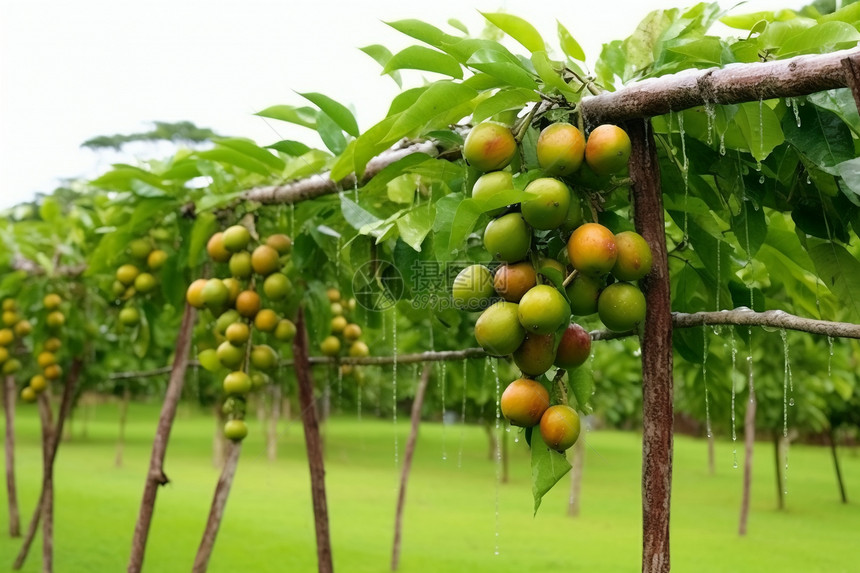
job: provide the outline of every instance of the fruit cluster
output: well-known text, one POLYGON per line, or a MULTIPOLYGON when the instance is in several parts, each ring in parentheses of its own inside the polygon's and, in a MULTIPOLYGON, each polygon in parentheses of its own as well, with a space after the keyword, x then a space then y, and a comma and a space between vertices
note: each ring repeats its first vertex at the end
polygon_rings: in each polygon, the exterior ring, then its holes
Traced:
POLYGON ((58 362, 57 352, 62 348, 62 342, 60 338, 65 321, 65 316, 60 307, 63 301, 61 296, 55 293, 50 293, 43 296, 43 308, 45 324, 51 336, 43 341, 41 350, 35 356, 40 372, 31 377, 28 385, 22 389, 21 396, 23 400, 30 402, 34 401, 38 395, 45 390, 50 382, 59 379, 62 374, 62 368, 58 362))
POLYGON ((21 339, 30 334, 32 330, 32 324, 19 314, 16 301, 11 298, 6 298, 2 304, 2 322, 4 327, 0 331, 0 365, 2 365, 2 372, 6 375, 11 375, 17 372, 21 367, 21 362, 16 358, 12 357, 12 353, 11 348, 16 339, 21 339))
MULTIPOLYGON (((351 357, 364 357, 370 355, 368 344, 360 340, 362 333, 361 327, 357 324, 349 321, 350 315, 356 309, 356 300, 352 298, 347 301, 342 300, 342 296, 339 290, 335 288, 329 288, 326 293, 330 304, 330 311, 332 316, 329 335, 320 344, 320 350, 324 356, 337 357, 345 354, 351 357)), ((344 373, 352 373, 348 368, 344 373)))
POLYGON ((128 248, 128 254, 132 262, 123 264, 117 268, 111 290, 115 298, 124 302, 125 306, 120 310, 118 318, 121 325, 131 328, 138 325, 140 321, 140 311, 132 302, 136 295, 148 295, 154 292, 158 285, 155 273, 161 269, 169 257, 165 251, 154 247, 150 239, 139 238, 130 242, 128 248), (144 265, 147 270, 141 270, 144 265))
MULTIPOLYGON (((499 265, 494 272, 484 265, 470 265, 454 279, 452 297, 456 308, 483 311, 475 325, 475 338, 487 353, 496 356, 511 356, 524 375, 506 388, 499 403, 503 414, 514 425, 532 427, 539 425, 542 437, 549 447, 562 451, 574 444, 579 434, 579 416, 568 404, 550 405, 550 393, 538 379, 553 366, 566 370, 580 366, 590 355, 591 340, 588 332, 571 320, 571 315, 586 316, 597 312, 607 329, 628 331, 644 319, 645 297, 632 282, 617 282, 606 286, 609 272, 619 281, 637 281, 651 271, 651 251, 641 235, 631 232, 614 233, 598 223, 584 223, 580 197, 570 189, 571 177, 584 168, 592 176, 606 176, 625 169, 630 153, 630 140, 623 130, 610 124, 594 128, 587 141, 577 128, 567 123, 555 123, 545 128, 537 139, 536 154, 541 170, 524 188, 527 197, 519 203, 492 209, 483 237, 484 246, 499 265)), ((513 174, 504 170, 518 152, 517 142, 508 127, 487 121, 472 129, 464 143, 464 156, 469 164, 485 173, 475 181, 471 197, 485 201, 515 189, 513 174)))
MULTIPOLYGON (((246 437, 248 430, 244 420, 246 395, 255 387, 263 386, 267 379, 265 373, 277 367, 279 359, 278 353, 268 344, 253 344, 254 331, 272 336, 277 342, 290 342, 297 332, 293 322, 280 316, 272 307, 286 302, 293 290, 292 283, 282 271, 285 259, 291 251, 292 243, 288 236, 274 233, 261 243, 253 242, 249 228, 235 224, 222 232, 216 232, 207 243, 207 251, 212 262, 225 264, 231 276, 223 278, 198 279, 189 286, 186 295, 187 303, 199 309, 207 309, 210 314, 205 324, 211 336, 211 343, 198 354, 202 366, 212 372, 228 371, 223 380, 223 390, 227 397, 223 409, 228 418, 224 428, 225 437, 238 442, 246 437), (257 291, 257 282, 262 280, 262 289, 267 307, 263 306, 264 300, 257 291)), ((199 344, 205 347, 209 341, 203 340, 199 344)))

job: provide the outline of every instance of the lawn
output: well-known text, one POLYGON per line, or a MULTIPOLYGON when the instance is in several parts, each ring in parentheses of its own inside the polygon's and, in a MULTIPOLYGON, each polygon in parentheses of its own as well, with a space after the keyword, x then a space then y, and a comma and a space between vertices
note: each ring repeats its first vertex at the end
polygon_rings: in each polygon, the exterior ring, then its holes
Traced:
MULTIPOLYGON (((598 431, 588 433, 581 517, 566 517, 567 478, 546 497, 537 517, 533 517, 529 465, 525 444, 511 442, 510 482, 497 486, 497 467, 487 459, 487 438, 482 428, 428 424, 422 427, 406 506, 401 567, 403 573, 560 571, 620 572, 640 570, 640 437, 633 433, 598 431)), ((854 572, 860 562, 860 504, 840 505, 828 449, 804 446, 791 447, 786 512, 776 511, 772 446, 767 442, 758 443, 749 533, 745 539, 736 534, 743 470, 732 468, 732 442, 717 442, 718 474, 708 476, 705 441, 676 437, 672 516, 672 561, 675 572, 854 572)), ((85 438, 81 420, 75 421, 73 441, 61 444, 56 475, 55 569, 59 572, 124 572, 158 411, 157 406, 140 404, 131 407, 124 467, 114 468, 117 409, 100 405, 87 425, 85 438)), ((315 572, 314 528, 301 424, 294 421, 283 425, 278 462, 267 462, 260 425, 252 421, 210 568, 211 572, 315 572)), ((395 501, 409 420, 401 417, 396 426, 400 455, 395 459, 395 424, 365 415, 362 420, 337 416, 325 425, 327 480, 335 570, 346 572, 387 572, 390 559, 395 501)), ((213 420, 183 407, 175 425, 165 469, 172 482, 159 493, 144 570, 165 573, 189 571, 201 535, 218 472, 211 465, 213 420)), ((18 406, 17 478, 25 523, 30 518, 40 479, 36 408, 18 406)), ((20 542, 9 540, 4 487, 0 495, 0 572, 9 569, 20 542)), ((860 496, 860 456, 843 449, 842 461, 849 496, 860 496)), ((38 541, 23 571, 40 571, 38 541)))

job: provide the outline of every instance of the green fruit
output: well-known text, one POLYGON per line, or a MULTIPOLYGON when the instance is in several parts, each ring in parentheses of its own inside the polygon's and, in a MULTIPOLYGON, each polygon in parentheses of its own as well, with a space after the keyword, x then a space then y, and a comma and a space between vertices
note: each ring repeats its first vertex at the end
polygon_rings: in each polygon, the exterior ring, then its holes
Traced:
POLYGON ((475 337, 480 346, 488 353, 495 356, 504 356, 512 353, 519 347, 525 336, 525 332, 517 317, 518 304, 502 301, 494 304, 487 308, 478 319, 475 326, 475 337))
POLYGON ((581 428, 579 416, 574 409, 567 405, 550 406, 544 413, 540 420, 540 430, 541 436, 546 445, 562 453, 576 442, 580 434, 581 428))
POLYGON ((288 319, 281 319, 275 329, 274 335, 276 339, 282 342, 288 342, 292 341, 296 334, 296 328, 294 323, 288 319))
POLYGON ((533 181, 525 188, 525 192, 534 196, 522 201, 522 215, 526 222, 534 228, 541 230, 550 230, 558 228, 565 220, 571 201, 571 193, 568 187, 562 182, 553 178, 540 178, 533 181))
POLYGON ((49 311, 53 310, 57 310, 60 306, 62 302, 62 298, 57 294, 51 293, 46 295, 43 299, 43 305, 45 309, 49 311))
POLYGON ((546 372, 553 364, 555 358, 554 343, 554 337, 552 334, 542 335, 528 333, 522 343, 513 354, 514 362, 524 375, 533 376, 538 376, 546 372))
POLYGON ((561 225, 561 229, 566 233, 570 233, 581 225, 583 224, 583 216, 582 207, 578 197, 573 193, 571 193, 571 201, 565 218, 561 225))
POLYGON ((581 274, 577 274, 566 288, 572 314, 579 316, 587 316, 597 312, 597 303, 600 292, 603 286, 603 281, 597 277, 581 274))
POLYGON ((51 311, 46 318, 46 323, 48 327, 55 330, 61 328, 65 323, 65 316, 62 312, 58 311, 51 311))
POLYGON ((230 277, 222 279, 223 284, 227 287, 229 292, 228 303, 230 305, 235 305, 236 300, 239 294, 242 290, 242 286, 239 280, 235 278, 230 277))
POLYGON ((224 430, 224 434, 226 438, 236 442, 242 441, 248 435, 248 428, 246 423, 242 420, 230 420, 225 423, 224 430))
POLYGON ((231 369, 237 368, 243 363, 245 356, 244 348, 242 348, 232 345, 230 342, 226 341, 220 344, 216 350, 217 356, 222 366, 231 369))
POLYGON ((289 296, 292 292, 292 284, 288 277, 281 273, 275 272, 266 277, 263 284, 263 291, 270 300, 275 301, 281 300, 289 296))
POLYGON ((331 321, 330 326, 331 332, 335 334, 342 333, 348 323, 347 319, 342 316, 335 316, 331 321))
POLYGON ((370 351, 368 346, 365 342, 361 341, 355 341, 350 347, 349 352, 349 356, 354 357, 365 357, 369 355, 370 351))
POLYGON ((477 125, 470 131, 465 140, 463 148, 463 156, 471 166, 483 172, 499 170, 508 165, 514 157, 517 151, 517 144, 511 131, 508 127, 498 123, 490 122, 485 122, 477 125))
POLYGON ((246 248, 251 239, 249 230, 245 227, 241 225, 233 225, 224 231, 222 237, 223 245, 226 250, 231 253, 235 253, 246 248))
POLYGON ((24 338, 32 332, 32 326, 30 322, 26 320, 22 319, 15 324, 13 328, 15 335, 19 338, 24 338))
POLYGON ((266 239, 265 244, 275 249, 280 255, 284 255, 290 253, 292 246, 292 241, 290 237, 284 234, 275 234, 270 236, 266 239))
POLYGON ((597 127, 589 134, 585 149, 585 159, 589 167, 598 175, 604 175, 621 171, 627 166, 631 151, 631 141, 624 130, 614 125, 606 124, 597 127))
POLYGON ((116 274, 116 279, 126 286, 131 286, 139 273, 139 269, 135 266, 130 264, 124 264, 117 269, 116 274))
POLYGON ((0 329, 0 346, 4 347, 10 345, 14 340, 14 334, 12 329, 6 328, 2 328, 4 329, 0 329))
POLYGON ((16 373, 21 368, 21 364, 19 360, 14 358, 11 358, 4 362, 2 369, 3 373, 8 375, 16 373))
POLYGON ((240 321, 241 317, 235 309, 229 309, 220 315, 215 322, 215 332, 222 335, 225 334, 229 326, 240 321))
MULTIPOLYGON (((484 203, 491 201, 498 194, 507 191, 514 190, 513 177, 511 173, 506 171, 494 171, 483 175, 476 180, 472 188, 472 198, 477 201, 484 203)), ((486 212, 491 216, 497 216, 505 211, 505 207, 503 206, 486 212)))
POLYGON ((135 308, 131 307, 126 307, 121 310, 119 314, 119 320, 122 325, 130 327, 135 326, 140 322, 140 315, 139 311, 135 308))
POLYGON ((622 281, 636 281, 644 277, 650 272, 652 265, 652 253, 648 244, 642 236, 632 231, 626 231, 614 235, 617 248, 617 259, 611 271, 614 277, 622 281))
POLYGON ((269 370, 276 367, 278 363, 278 356, 275 350, 271 347, 267 345, 255 345, 251 351, 250 360, 253 367, 260 370, 269 370))
POLYGON ((320 349, 324 356, 336 356, 340 353, 341 345, 340 340, 334 336, 328 336, 320 343, 320 349))
POLYGON ((225 307, 228 302, 230 293, 228 287, 219 279, 214 278, 207 280, 201 291, 202 300, 205 306, 214 312, 225 307))
POLYGON ((510 213, 491 221, 487 226, 484 233, 484 245, 488 252, 497 260, 509 263, 517 262, 526 258, 530 247, 531 239, 531 231, 520 213, 510 213))
POLYGON ((557 348, 554 364, 560 368, 574 368, 580 366, 587 360, 590 355, 591 345, 591 335, 583 328, 579 324, 571 323, 564 332, 557 348))
POLYGON ((633 329, 646 318, 646 298, 639 288, 629 283, 616 283, 603 290, 598 300, 598 315, 605 326, 612 331, 623 332, 633 329))
POLYGON ((228 342, 233 345, 239 347, 247 342, 250 337, 250 329, 248 325, 242 322, 235 322, 226 327, 225 335, 228 342))
POLYGON ((344 338, 348 341, 354 341, 360 338, 362 333, 361 327, 357 324, 351 323, 346 326, 343 330, 343 334, 344 338))
POLYGON ((208 281, 205 279, 197 279, 190 284, 186 293, 186 299, 187 303, 195 308, 200 309, 204 307, 203 291, 208 281))
POLYGON ((21 391, 20 395, 22 400, 25 402, 31 403, 35 401, 37 397, 37 394, 33 388, 29 386, 25 386, 21 391))
POLYGON ((543 414, 549 406, 549 394, 546 388, 537 381, 526 378, 520 378, 510 383, 503 392, 500 401, 500 409, 502 414, 512 425, 524 427, 533 427, 539 423, 543 414))
POLYGON ((547 175, 561 176, 570 175, 579 169, 584 157, 586 141, 579 129, 568 123, 560 122, 551 125, 542 130, 538 138, 536 146, 536 153, 539 165, 547 175))
POLYGON ((198 361, 203 368, 209 372, 218 372, 222 367, 221 363, 218 357, 217 351, 214 349, 206 349, 198 353, 198 361))
POLYGON ((269 380, 267 376, 260 372, 254 372, 251 376, 252 388, 257 389, 263 387, 269 380))
POLYGON ((10 355, 9 349, 3 346, 0 346, 0 364, 4 363, 5 362, 9 359, 10 355))
POLYGON ((230 258, 229 263, 229 269, 232 276, 241 279, 246 279, 250 277, 252 273, 251 254, 246 251, 235 252, 230 258))
POLYGON ((331 314, 336 317, 341 316, 343 313, 343 306, 339 303, 331 303, 330 308, 331 314))
POLYGON ((48 385, 48 381, 44 376, 40 375, 34 375, 29 382, 29 387, 33 389, 36 393, 40 393, 46 389, 48 385))
POLYGON ((157 287, 157 282, 154 276, 149 273, 141 273, 134 279, 134 287, 139 293, 146 294, 152 292, 157 287))
POLYGON ((128 252, 133 258, 142 260, 147 258, 152 250, 150 242, 144 239, 136 239, 129 242, 128 252))
POLYGON ((118 280, 112 282, 111 291, 114 297, 120 297, 124 294, 126 290, 126 286, 118 280))
POLYGON ((484 309, 489 305, 491 297, 494 295, 493 276, 490 270, 482 265, 475 264, 467 267, 460 271, 453 282, 452 291, 452 301, 455 308, 470 311, 479 311, 484 309))
POLYGON ((569 320, 570 310, 566 300, 556 288, 548 285, 537 285, 524 295, 519 303, 518 310, 519 321, 527 331, 539 334, 550 334, 557 330, 569 320))
POLYGON ((568 257, 574 268, 585 274, 594 275, 602 275, 607 273, 614 267, 617 257, 617 247, 614 235, 608 228, 596 223, 587 223, 580 226, 573 231, 567 245, 568 257))

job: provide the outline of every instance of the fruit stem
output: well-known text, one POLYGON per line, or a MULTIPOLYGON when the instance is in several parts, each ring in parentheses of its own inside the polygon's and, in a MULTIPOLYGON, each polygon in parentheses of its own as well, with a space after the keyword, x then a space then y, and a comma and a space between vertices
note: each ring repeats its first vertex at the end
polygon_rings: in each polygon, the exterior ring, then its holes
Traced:
POLYGON ((558 369, 553 379, 553 384, 557 390, 560 396, 560 403, 568 404, 568 398, 567 387, 563 380, 566 370, 562 369, 558 369))
POLYGON ((564 70, 573 75, 576 80, 583 86, 593 95, 599 95, 603 90, 599 89, 595 86, 594 82, 590 80, 582 78, 577 72, 567 67, 564 70))
POLYGON ((515 136, 515 140, 517 144, 521 144, 526 132, 532 121, 536 113, 540 103, 535 103, 532 107, 529 112, 522 120, 516 131, 515 136))
POLYGON ((579 271, 575 269, 564 279, 563 283, 563 287, 567 287, 578 275, 579 271))

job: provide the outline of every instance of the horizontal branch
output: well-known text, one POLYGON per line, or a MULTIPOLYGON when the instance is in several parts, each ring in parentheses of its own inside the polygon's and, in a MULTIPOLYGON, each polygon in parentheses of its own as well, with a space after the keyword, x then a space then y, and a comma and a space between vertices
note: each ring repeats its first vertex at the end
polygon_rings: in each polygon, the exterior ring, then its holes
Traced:
POLYGON ((673 313, 673 323, 676 328, 681 328, 708 325, 758 326, 792 330, 828 336, 835 338, 847 338, 860 339, 860 324, 819 320, 800 317, 780 310, 773 310, 762 312, 756 312, 745 307, 714 312, 702 312, 690 314, 680 313, 673 313))
POLYGON ((790 59, 748 64, 730 64, 723 68, 695 69, 644 80, 625 86, 617 91, 584 98, 579 106, 588 122, 592 124, 607 122, 615 123, 638 118, 648 118, 707 104, 734 104, 765 99, 800 96, 848 86, 843 60, 860 58, 860 48, 823 54, 797 56, 790 59))
MULTIPOLYGON (((23 271, 31 276, 40 276, 46 274, 46 269, 34 261, 21 256, 15 256, 10 265, 13 271, 23 271)), ((87 267, 86 262, 74 265, 61 265, 54 267, 52 275, 59 276, 70 278, 74 278, 80 276, 86 271, 87 267)))

